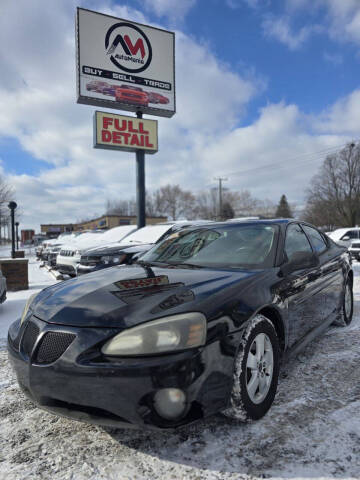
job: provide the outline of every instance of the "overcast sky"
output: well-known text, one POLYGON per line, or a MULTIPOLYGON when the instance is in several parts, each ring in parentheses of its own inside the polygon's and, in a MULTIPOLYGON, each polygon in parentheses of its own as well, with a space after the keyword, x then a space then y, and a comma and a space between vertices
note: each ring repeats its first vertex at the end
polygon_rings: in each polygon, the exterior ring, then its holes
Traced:
POLYGON ((135 154, 92 149, 92 107, 76 104, 74 16, 77 5, 127 19, 156 25, 176 31, 176 72, 177 112, 172 119, 159 119, 159 152, 146 158, 147 189, 152 190, 171 182, 196 191, 214 186, 214 176, 228 177, 226 186, 234 190, 249 189, 255 197, 277 201, 284 192, 290 201, 302 206, 306 187, 326 154, 348 141, 359 139, 360 111, 360 0, 181 0, 83 1, 79 3, 72 0, 0 0, 0 171, 15 187, 17 201, 22 209, 21 227, 32 227, 39 231, 39 223, 73 222, 80 218, 103 214, 106 199, 134 197, 135 193, 135 154))

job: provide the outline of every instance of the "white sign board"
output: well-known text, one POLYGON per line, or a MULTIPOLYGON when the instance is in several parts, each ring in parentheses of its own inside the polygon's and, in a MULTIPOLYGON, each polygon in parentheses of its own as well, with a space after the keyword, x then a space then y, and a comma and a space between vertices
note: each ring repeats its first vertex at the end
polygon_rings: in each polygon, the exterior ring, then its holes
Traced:
POLYGON ((170 117, 175 113, 175 79, 174 60, 175 38, 174 33, 84 9, 78 7, 76 20, 77 40, 77 102, 97 106, 150 114, 159 116, 170 117))

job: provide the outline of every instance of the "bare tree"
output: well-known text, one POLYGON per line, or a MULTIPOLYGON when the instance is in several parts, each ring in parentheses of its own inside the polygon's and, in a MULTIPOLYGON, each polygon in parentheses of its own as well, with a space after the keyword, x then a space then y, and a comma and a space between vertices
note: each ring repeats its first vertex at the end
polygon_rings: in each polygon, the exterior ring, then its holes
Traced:
POLYGON ((333 225, 349 227, 354 226, 360 221, 360 144, 350 143, 340 151, 327 157, 321 167, 319 172, 313 177, 310 187, 307 192, 307 203, 305 211, 304 218, 320 226, 328 226, 333 225))
POLYGON ((275 217, 276 205, 271 200, 267 199, 263 200, 259 200, 257 201, 257 205, 253 213, 257 216, 268 218, 273 218, 275 217))
POLYGON ((110 215, 122 215, 127 216, 132 215, 136 215, 136 203, 134 199, 126 200, 118 199, 120 200, 111 200, 109 199, 106 201, 105 214, 110 215))
POLYGON ((171 185, 169 184, 160 188, 155 194, 157 197, 157 208, 159 209, 159 213, 170 216, 172 220, 176 220, 182 217, 189 218, 193 218, 195 199, 194 195, 190 191, 182 190, 179 185, 171 185))
POLYGON ((14 195, 15 195, 13 187, 2 177, 0 175, 0 240, 6 237, 5 231, 8 228, 10 215, 9 216, 8 202, 14 199, 14 195))

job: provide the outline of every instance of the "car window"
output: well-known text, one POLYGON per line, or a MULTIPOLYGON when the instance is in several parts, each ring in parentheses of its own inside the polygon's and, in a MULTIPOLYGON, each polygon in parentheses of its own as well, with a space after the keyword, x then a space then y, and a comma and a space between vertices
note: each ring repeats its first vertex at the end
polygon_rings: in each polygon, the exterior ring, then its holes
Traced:
POLYGON ((351 230, 347 232, 339 239, 342 240, 345 238, 343 237, 349 237, 351 239, 358 239, 359 237, 359 231, 357 230, 351 230))
POLYGON ((304 232, 298 224, 291 224, 287 229, 285 243, 285 252, 289 260, 291 259, 292 255, 296 252, 312 252, 311 246, 304 232))
POLYGON ((311 227, 304 225, 302 225, 302 227, 310 239, 311 242, 316 252, 319 254, 323 252, 327 249, 327 245, 324 239, 320 233, 315 229, 311 227))
POLYGON ((184 229, 173 233, 142 257, 144 262, 158 262, 170 264, 190 264, 199 266, 218 267, 264 268, 273 266, 276 247, 276 234, 279 228, 275 225, 257 224, 253 225, 232 225, 213 228, 184 229))

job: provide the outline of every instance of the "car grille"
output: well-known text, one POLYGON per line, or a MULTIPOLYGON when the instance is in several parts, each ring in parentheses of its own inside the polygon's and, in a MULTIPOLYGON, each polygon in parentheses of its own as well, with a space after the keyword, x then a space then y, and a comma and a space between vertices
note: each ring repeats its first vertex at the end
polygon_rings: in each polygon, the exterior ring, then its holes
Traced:
POLYGON ((352 243, 351 248, 360 248, 360 243, 352 243))
POLYGON ((73 341, 77 335, 63 332, 47 332, 44 336, 38 349, 36 358, 36 362, 42 364, 47 363, 51 363, 57 360, 65 351, 73 341))
POLYGON ((22 339, 22 349, 25 354, 30 357, 35 343, 40 331, 38 327, 34 322, 28 321, 22 339))
POLYGON ((61 250, 60 253, 61 256, 73 256, 75 255, 75 251, 71 250, 61 250))

